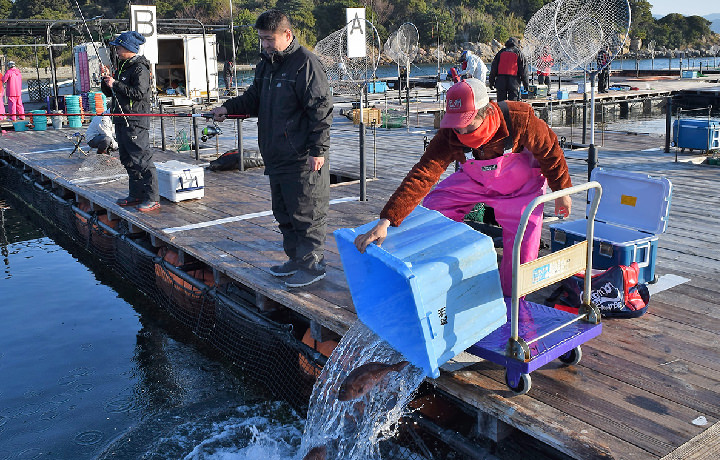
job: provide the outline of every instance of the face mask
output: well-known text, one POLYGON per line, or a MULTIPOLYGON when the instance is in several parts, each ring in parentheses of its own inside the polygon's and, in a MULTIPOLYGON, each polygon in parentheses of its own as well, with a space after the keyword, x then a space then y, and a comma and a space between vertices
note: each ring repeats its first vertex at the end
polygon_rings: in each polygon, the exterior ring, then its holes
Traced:
POLYGON ((475 130, 466 134, 455 133, 459 141, 464 145, 471 148, 476 149, 487 143, 496 133, 500 125, 500 116, 497 110, 492 106, 486 113, 485 118, 480 126, 475 130))

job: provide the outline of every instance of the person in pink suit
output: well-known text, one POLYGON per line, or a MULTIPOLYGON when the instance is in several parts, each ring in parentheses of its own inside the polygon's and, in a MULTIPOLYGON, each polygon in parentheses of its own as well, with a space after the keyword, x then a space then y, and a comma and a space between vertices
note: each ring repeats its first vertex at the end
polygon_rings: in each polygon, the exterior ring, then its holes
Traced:
POLYGON ((4 93, 4 86, 2 83, 3 74, 0 72, 0 120, 5 120, 6 118, 5 114, 4 93))
MULTIPOLYGON (((8 100, 8 112, 12 121, 16 120, 16 115, 26 113, 22 101, 22 75, 15 65, 14 61, 9 61, 7 65, 8 69, 1 81, 6 85, 6 89, 8 100)), ((24 115, 20 115, 19 119, 25 119, 24 115)))

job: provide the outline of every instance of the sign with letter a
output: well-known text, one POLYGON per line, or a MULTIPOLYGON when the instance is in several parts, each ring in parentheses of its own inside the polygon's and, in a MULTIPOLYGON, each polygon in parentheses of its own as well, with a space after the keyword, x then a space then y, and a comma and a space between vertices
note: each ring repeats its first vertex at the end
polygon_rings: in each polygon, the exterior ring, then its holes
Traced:
POLYGON ((144 36, 146 40, 145 44, 141 46, 138 54, 144 55, 154 66, 158 61, 157 29, 156 24, 156 6, 144 5, 130 5, 131 23, 131 29, 136 31, 144 36))
POLYGON ((346 8, 347 28, 346 26, 347 40, 347 56, 350 58, 366 57, 366 34, 365 8, 346 8))

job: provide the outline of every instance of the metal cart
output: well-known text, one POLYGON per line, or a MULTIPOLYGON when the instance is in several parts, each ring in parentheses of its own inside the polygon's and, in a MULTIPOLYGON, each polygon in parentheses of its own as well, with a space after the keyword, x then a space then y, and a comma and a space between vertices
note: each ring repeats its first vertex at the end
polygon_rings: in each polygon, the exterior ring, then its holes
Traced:
POLYGON ((513 247, 512 298, 506 298, 508 322, 469 348, 467 352, 506 367, 505 379, 507 386, 517 395, 525 394, 531 389, 530 373, 556 358, 568 365, 578 364, 582 355, 580 345, 600 334, 602 330, 600 311, 590 303, 590 276, 586 276, 581 307, 577 315, 524 300, 523 296, 568 277, 583 270, 592 274, 592 247, 595 217, 602 192, 600 184, 594 181, 538 197, 527 206, 522 216, 513 247), (530 215, 537 206, 563 196, 585 191, 596 188, 587 215, 587 239, 539 259, 520 265, 520 247, 530 215))

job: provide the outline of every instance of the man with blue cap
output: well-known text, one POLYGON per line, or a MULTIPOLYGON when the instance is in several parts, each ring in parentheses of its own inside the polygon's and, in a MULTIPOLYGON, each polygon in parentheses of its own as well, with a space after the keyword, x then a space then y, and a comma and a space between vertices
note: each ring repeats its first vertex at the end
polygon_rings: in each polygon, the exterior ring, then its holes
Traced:
POLYGON ((113 98, 111 113, 123 115, 113 118, 121 162, 128 172, 129 178, 129 195, 116 201, 119 206, 137 206, 138 211, 147 212, 160 209, 157 175, 152 158, 152 151, 149 144, 149 118, 132 115, 150 113, 151 91, 152 84, 149 59, 137 54, 141 45, 145 43, 145 37, 136 31, 126 31, 109 43, 114 46, 118 61, 118 67, 113 76, 107 67, 101 66, 103 77, 101 88, 104 94, 113 98))

